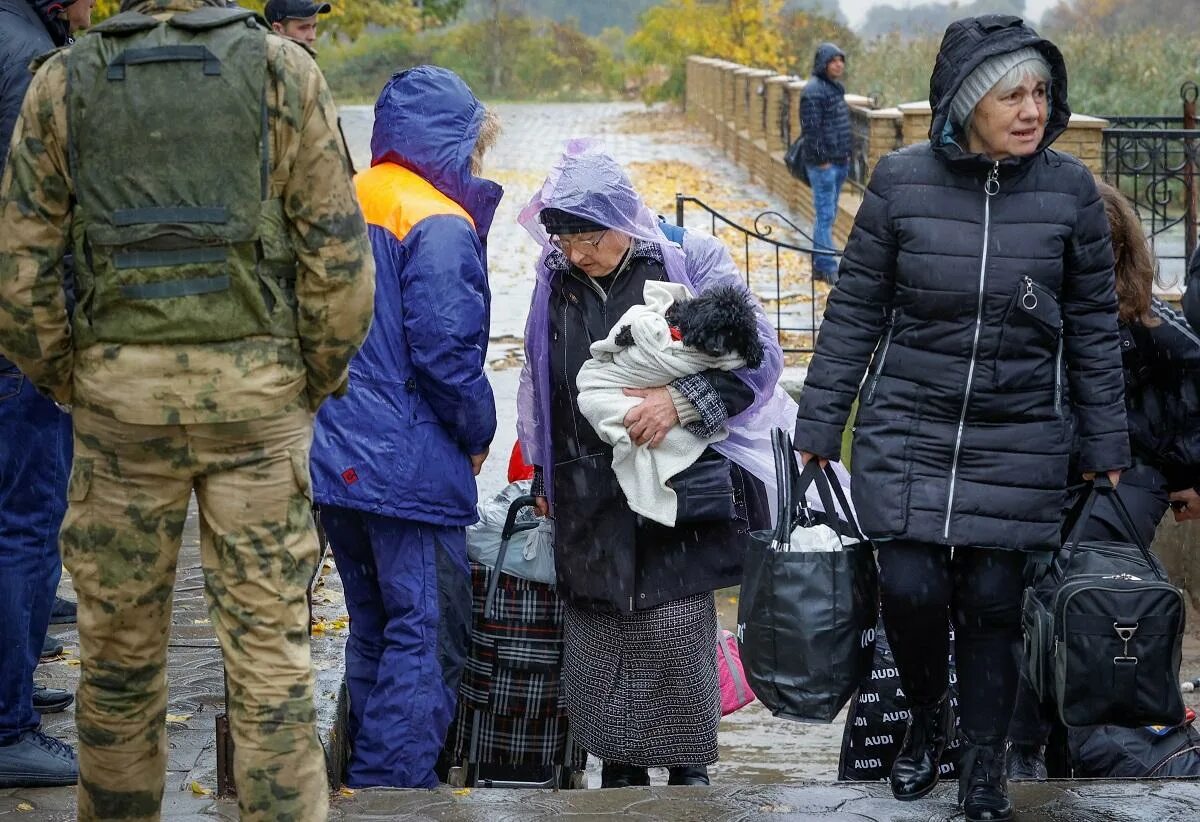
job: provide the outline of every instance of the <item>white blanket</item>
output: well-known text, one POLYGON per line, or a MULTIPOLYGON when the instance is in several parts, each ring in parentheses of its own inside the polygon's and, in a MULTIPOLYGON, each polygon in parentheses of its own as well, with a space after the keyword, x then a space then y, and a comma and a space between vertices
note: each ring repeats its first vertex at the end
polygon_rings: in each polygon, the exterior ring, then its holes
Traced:
POLYGON ((736 355, 714 357, 687 347, 672 338, 664 313, 673 301, 691 296, 685 285, 654 281, 644 284, 644 305, 633 306, 616 322, 608 338, 591 344, 592 359, 583 364, 577 377, 578 407, 600 437, 613 448, 612 468, 633 512, 668 526, 675 526, 678 503, 675 492, 665 484, 675 475, 695 462, 709 444, 723 440, 728 434, 724 429, 705 439, 680 426, 674 426, 656 448, 634 445, 624 425, 625 415, 643 399, 625 396, 622 389, 663 387, 675 379, 710 369, 733 370, 746 364, 736 355), (630 326, 635 344, 624 348, 613 341, 625 326, 630 326))

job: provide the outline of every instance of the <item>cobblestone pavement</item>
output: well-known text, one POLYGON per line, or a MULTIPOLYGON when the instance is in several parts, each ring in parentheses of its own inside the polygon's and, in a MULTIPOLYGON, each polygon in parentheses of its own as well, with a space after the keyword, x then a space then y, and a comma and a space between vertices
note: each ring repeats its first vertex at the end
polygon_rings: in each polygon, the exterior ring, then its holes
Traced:
MULTIPOLYGON (((490 790, 421 792, 363 791, 333 799, 335 819, 472 820, 544 819, 569 814, 572 819, 691 820, 786 819, 932 821, 954 818, 953 789, 941 789, 920 803, 893 803, 882 785, 835 785, 814 780, 831 780, 840 750, 841 724, 811 725, 775 720, 757 702, 722 721, 720 762, 711 769, 717 787, 710 789, 665 788, 539 793, 490 790)), ((619 161, 691 169, 705 185, 723 188, 743 204, 732 215, 743 220, 768 208, 781 208, 701 134, 692 134, 677 115, 648 115, 637 104, 499 105, 506 132, 489 158, 489 172, 508 190, 489 239, 489 253, 494 301, 490 370, 500 416, 499 434, 480 480, 480 495, 491 495, 503 485, 508 452, 515 437, 515 402, 521 338, 531 289, 536 246, 514 220, 569 137, 600 136, 619 161)), ((204 793, 217 787, 214 722, 223 705, 222 665, 203 598, 194 509, 185 529, 169 654, 169 775, 163 815, 170 820, 236 819, 236 806, 204 793)), ((1169 822, 1200 819, 1200 783, 1165 782, 1019 785, 1013 791, 1024 820, 1150 820, 1169 822)), ((331 726, 342 667, 346 611, 335 569, 330 569, 316 595, 314 614, 318 621, 313 643, 318 713, 323 729, 331 726)), ((21 790, 0 790, 0 817, 35 820, 73 819, 74 789, 21 790)), ((78 677, 77 635, 65 625, 51 630, 67 644, 65 656, 38 668, 38 682, 73 689, 78 677)), ((357 167, 368 166, 371 107, 359 106, 343 110, 344 125, 357 167)), ((46 718, 47 731, 72 743, 76 742, 72 710, 46 718)), ((670 216, 674 191, 669 180, 659 184, 651 206, 670 216)), ((736 590, 717 594, 723 623, 730 625, 736 612, 736 590)), ((656 787, 665 782, 665 772, 651 773, 656 787)), ((71 596, 69 580, 63 580, 63 594, 71 596)), ((1193 639, 1189 658, 1200 656, 1193 639)))

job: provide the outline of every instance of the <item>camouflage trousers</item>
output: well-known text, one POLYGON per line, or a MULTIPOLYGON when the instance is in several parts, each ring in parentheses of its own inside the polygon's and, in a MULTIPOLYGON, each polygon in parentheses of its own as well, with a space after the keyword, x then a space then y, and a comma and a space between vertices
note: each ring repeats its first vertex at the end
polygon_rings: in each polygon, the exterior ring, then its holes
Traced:
POLYGON ((201 562, 210 617, 222 649, 228 683, 228 712, 236 748, 234 765, 242 820, 325 820, 329 809, 323 752, 316 733, 306 591, 317 560, 317 541, 310 512, 311 494, 308 460, 313 417, 298 401, 277 414, 245 422, 153 426, 124 423, 77 407, 73 416, 75 455, 61 540, 63 559, 77 591, 81 662, 76 714, 79 740, 78 812, 80 820, 159 820, 166 773, 167 652, 176 567, 189 499, 194 492, 199 510, 201 562))

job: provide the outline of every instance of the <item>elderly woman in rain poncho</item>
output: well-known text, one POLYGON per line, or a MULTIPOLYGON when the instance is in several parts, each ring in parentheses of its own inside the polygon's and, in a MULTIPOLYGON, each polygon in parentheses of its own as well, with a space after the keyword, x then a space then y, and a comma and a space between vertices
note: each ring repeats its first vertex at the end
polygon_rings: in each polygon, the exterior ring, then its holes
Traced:
POLYGON ((793 405, 776 386, 783 362, 776 334, 757 305, 758 334, 766 353, 757 369, 700 371, 661 386, 627 392, 641 401, 624 418, 630 438, 636 446, 656 447, 676 425, 704 439, 725 428, 727 436, 706 449, 689 471, 725 473, 732 490, 727 514, 703 521, 680 520, 671 528, 633 513, 612 468, 613 452, 579 411, 576 380, 594 342, 606 339, 626 310, 642 302, 646 282, 663 281, 681 284, 695 294, 739 279, 725 246, 713 237, 687 230, 680 245, 669 241, 619 165, 607 155, 578 142, 571 145, 519 219, 543 248, 525 339, 526 359, 519 397, 519 433, 527 461, 536 466, 535 488, 541 510, 555 517, 555 553, 559 591, 566 604, 565 696, 575 736, 590 753, 604 760, 603 786, 648 785, 647 766, 668 766, 671 784, 708 784, 706 765, 716 761, 719 693, 715 656, 717 624, 713 590, 740 582, 746 533, 766 525, 774 484, 769 434, 773 426, 789 427, 793 405))

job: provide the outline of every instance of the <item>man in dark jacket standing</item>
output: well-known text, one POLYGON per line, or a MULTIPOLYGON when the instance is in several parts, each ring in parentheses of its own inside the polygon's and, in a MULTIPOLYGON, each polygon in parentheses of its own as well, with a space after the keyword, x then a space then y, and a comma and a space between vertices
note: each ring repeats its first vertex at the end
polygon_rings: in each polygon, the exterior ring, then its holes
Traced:
POLYGON ((350 365, 350 392, 341 403, 321 409, 311 455, 315 496, 344 584, 351 625, 346 654, 352 752, 345 779, 350 787, 436 787, 435 764, 454 713, 472 613, 465 527, 477 521, 475 481, 496 431, 495 400, 484 370, 491 316, 484 243, 503 189, 479 175, 482 155, 498 134, 498 121, 452 71, 421 65, 392 77, 375 106, 371 167, 354 178, 379 272, 375 320, 364 346, 350 365))
POLYGON ((813 239, 815 252, 812 264, 814 279, 834 283, 837 277, 837 262, 832 234, 841 189, 847 176, 852 146, 849 112, 844 97, 846 91, 840 81, 845 71, 846 54, 834 43, 823 43, 816 52, 812 75, 805 87, 801 101, 802 133, 804 137, 804 160, 813 194, 814 220, 813 239))
MULTIPOLYGON (((0 788, 75 784, 78 768, 71 748, 39 731, 39 713, 64 709, 72 700, 70 692, 34 687, 33 674, 47 629, 61 570, 57 534, 65 510, 67 480, 71 459, 71 418, 35 389, 14 364, 0 354, 0 788)), ((31 77, 29 66, 35 58, 69 42, 71 31, 89 24, 93 0, 0 0, 0 178, 4 171, 10 139, 31 77)))

